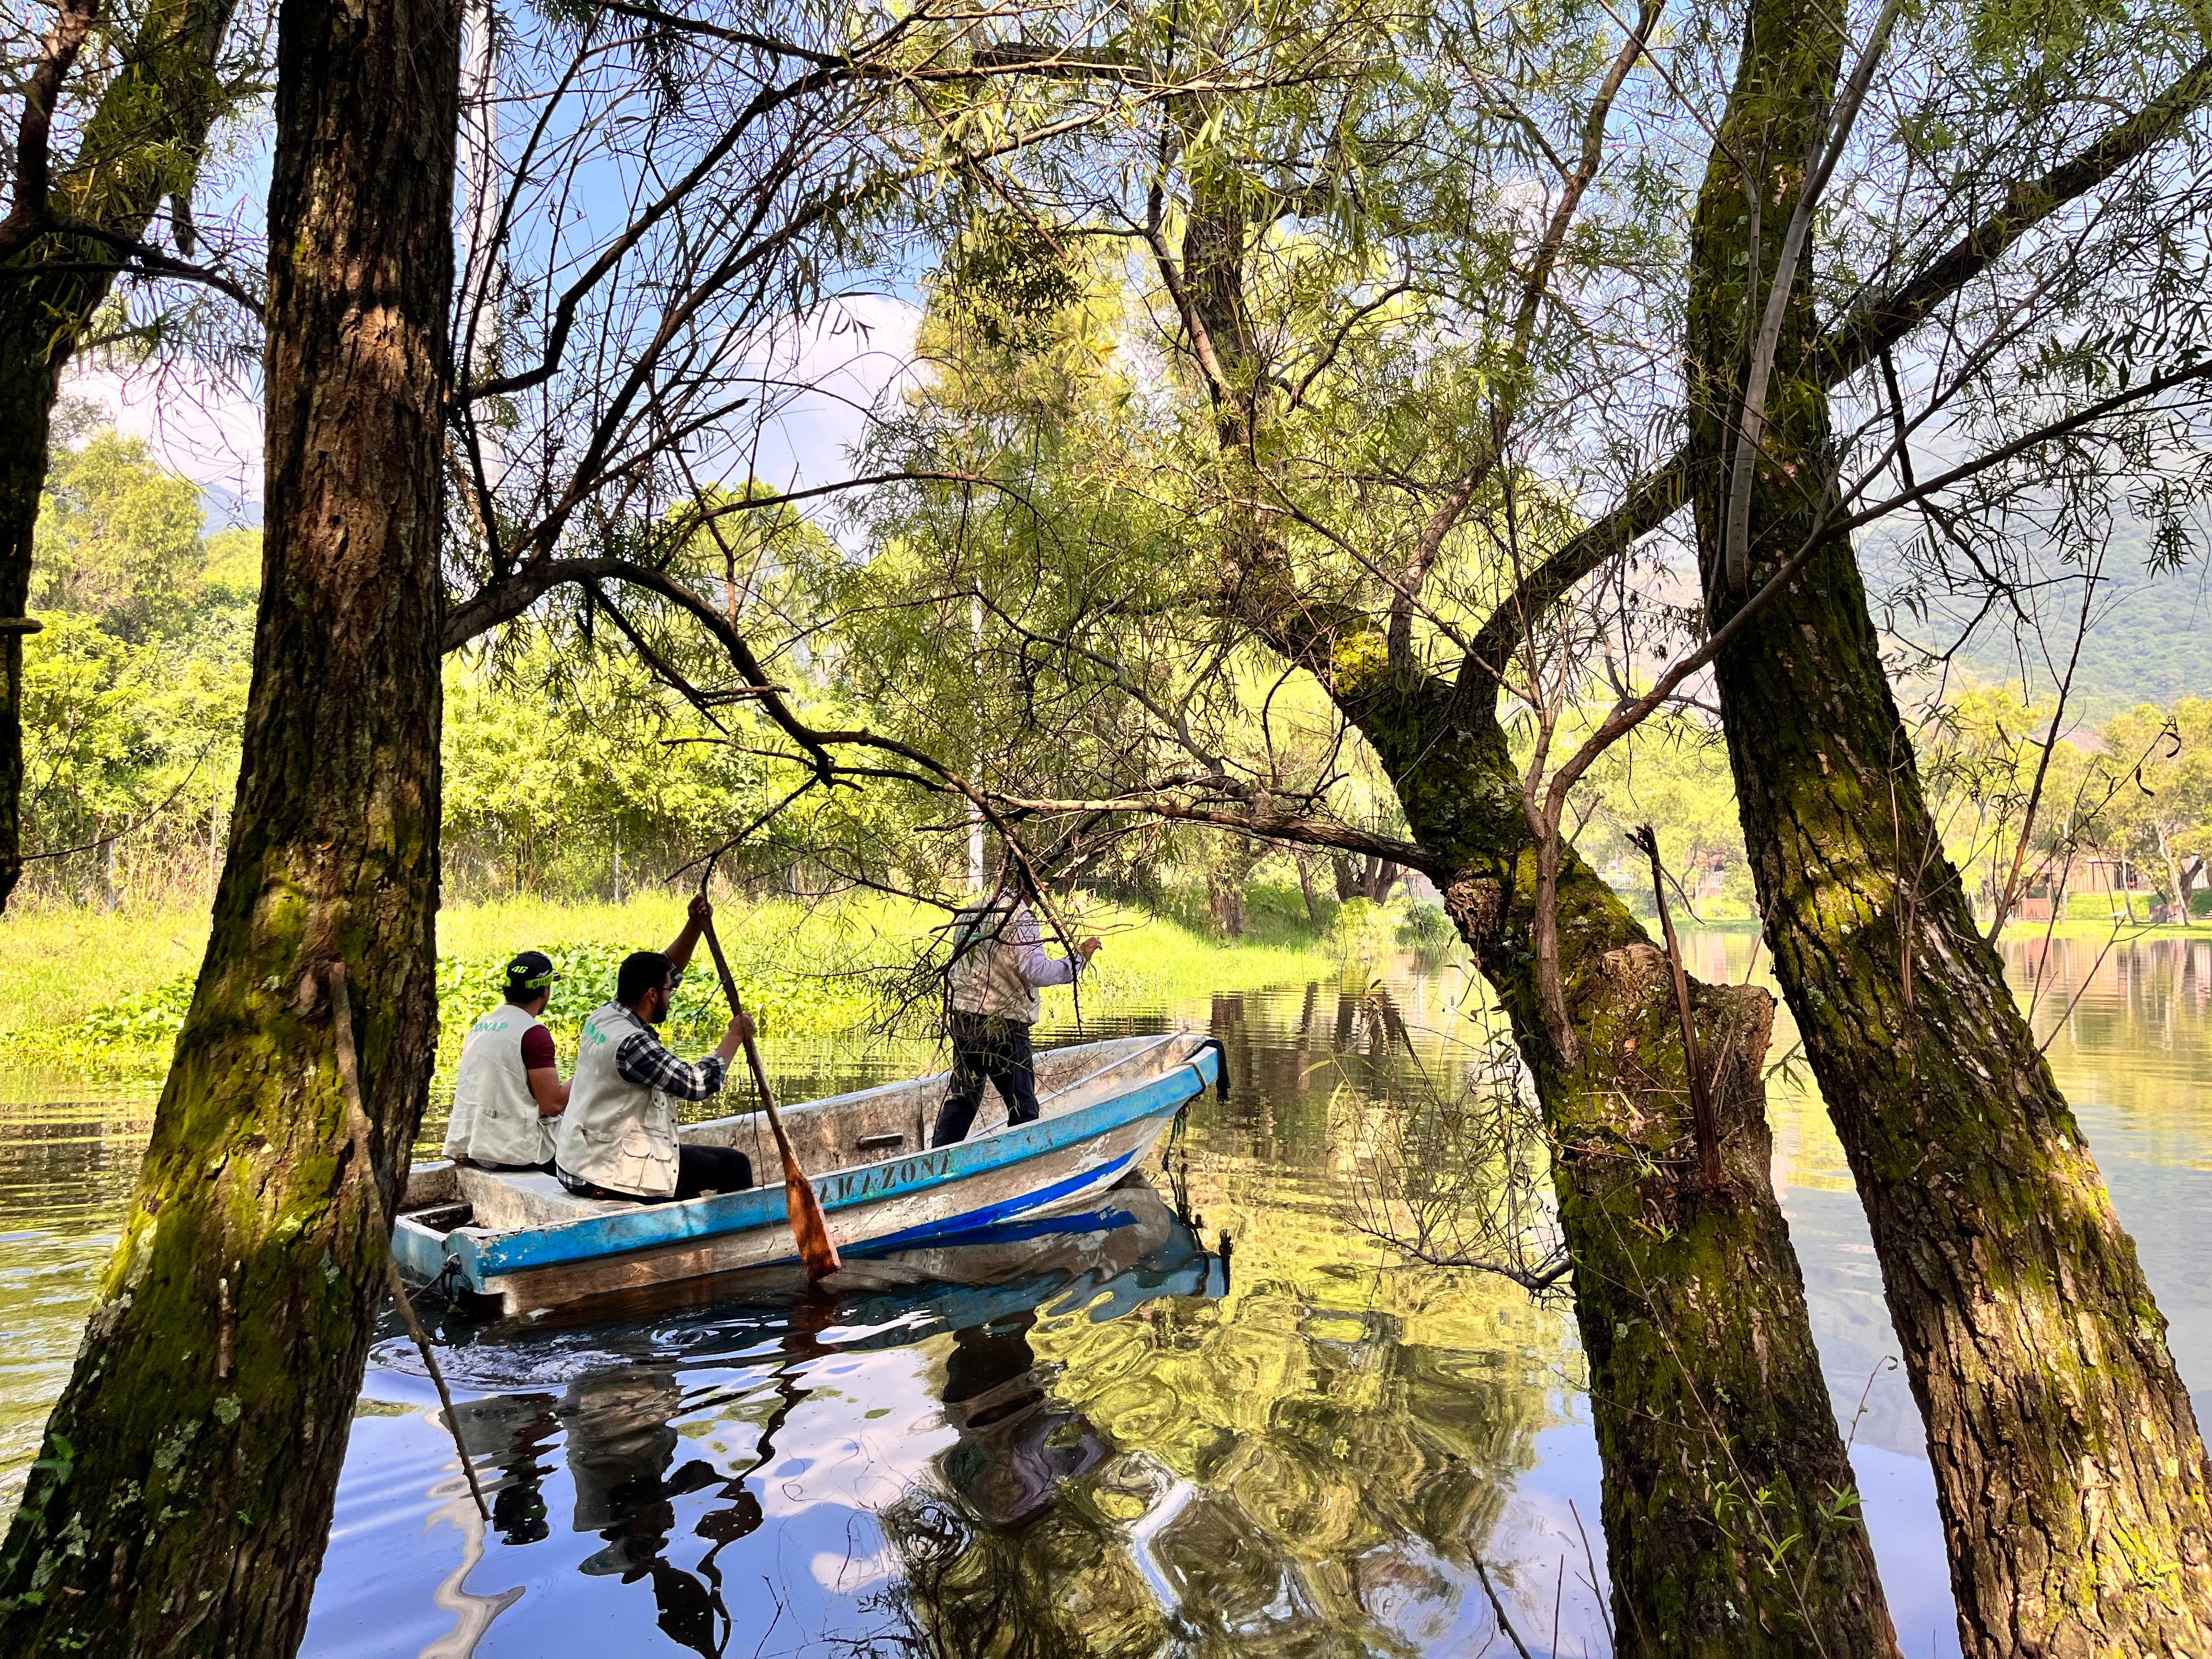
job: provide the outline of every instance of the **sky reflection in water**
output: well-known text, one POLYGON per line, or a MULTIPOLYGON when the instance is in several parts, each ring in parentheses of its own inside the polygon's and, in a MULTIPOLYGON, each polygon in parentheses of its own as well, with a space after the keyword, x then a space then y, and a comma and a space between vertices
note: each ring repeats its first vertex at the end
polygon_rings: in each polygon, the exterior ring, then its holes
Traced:
MULTIPOLYGON (((468 1447, 495 1504, 489 1529, 477 1518, 410 1346, 389 1331, 373 1354, 304 1652, 317 1656, 731 1654, 1505 1654, 1498 1603, 1532 1654, 1606 1653, 1596 1465, 1569 1310, 1490 1279, 1395 1266, 1340 1212, 1354 1167, 1340 1091, 1374 1099, 1400 1074, 1357 984, 1233 997, 1173 1012, 1227 1039, 1235 1091, 1193 1108, 1182 1182, 1162 1176, 1018 1240, 859 1268, 830 1305, 804 1304, 785 1285, 490 1325, 449 1316, 439 1328, 468 1447)), ((2036 1016, 2160 1297, 2202 1419, 2212 1407, 2212 1288, 2191 1263, 2212 1217, 2212 1101, 2200 1084, 2212 1038, 2212 945, 2160 943, 2114 951, 2054 946, 2036 1016)), ((1802 1087, 1777 1084, 1777 1176, 1809 1286, 1816 1334, 1908 1656, 1958 1651, 1917 1413, 1899 1371, 1865 1227, 1826 1120, 1802 1087)), ((150 1104, 0 1106, 0 1495, 7 1502, 74 1352, 85 1297, 127 1191, 150 1104)), ((798 1098, 916 1068, 924 1058, 788 1044, 780 1087, 798 1098)), ((1464 979, 1450 970, 1389 981, 1431 1061, 1449 1066, 1464 979)), ((1693 969, 1742 978, 1748 937, 1693 936, 1693 969)), ((2012 950, 2016 982, 2029 984, 2039 952, 2012 950)))

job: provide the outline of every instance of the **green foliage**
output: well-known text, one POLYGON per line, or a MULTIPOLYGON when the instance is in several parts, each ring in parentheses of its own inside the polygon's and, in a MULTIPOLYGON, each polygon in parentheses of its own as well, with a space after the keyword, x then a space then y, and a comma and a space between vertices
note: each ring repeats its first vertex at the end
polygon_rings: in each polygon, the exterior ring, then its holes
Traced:
MULTIPOLYGON (((811 907, 787 900, 720 903, 718 927, 743 1000, 767 1039, 823 1036, 889 1025, 903 1035, 934 1036, 939 1008, 933 1000, 902 1006, 897 970, 924 953, 939 917, 922 908, 862 895, 811 907)), ((110 1079, 157 1079, 166 1067, 191 998, 195 973, 177 971, 148 983, 137 975, 172 966, 196 941, 180 938, 171 952, 148 950, 146 921, 118 916, 73 919, 65 937, 46 942, 37 976, 0 974, 0 1066, 110 1079), (83 1003, 119 986, 131 988, 85 1010, 83 1003)), ((469 1024, 501 999, 505 963, 520 949, 544 950, 560 973, 545 1018, 562 1042, 572 1039, 585 1014, 611 997, 620 960, 632 951, 662 947, 680 924, 681 902, 660 892, 618 908, 507 904, 451 908, 440 920, 450 948, 440 959, 441 1070, 448 1079, 469 1024)), ((1143 1012, 1219 989, 1338 979, 1338 957, 1312 937, 1225 946, 1177 923, 1114 906, 1092 908, 1078 920, 1109 941, 1079 985, 1085 1018, 1143 1012)), ((719 1036, 727 1013, 720 984, 703 948, 683 978, 665 1031, 673 1043, 706 1048, 719 1036)), ((9 917, 0 927, 53 931, 52 920, 9 917)), ((1054 994, 1053 1018, 1072 1017, 1076 1006, 1054 994)))
POLYGON ((1048 343, 1058 315, 1082 299, 1085 287, 1071 270, 1067 250, 1033 221, 1010 212, 980 216, 949 248, 933 288, 957 325, 986 346, 999 349, 1034 349, 1048 343))
POLYGON ((1701 921, 1751 914, 1749 876, 1725 743, 1716 726, 1694 714, 1657 714, 1607 751, 1589 774, 1575 800, 1582 823, 1574 842, 1584 857, 1604 869, 1607 878, 1640 915, 1656 915, 1649 859, 1627 839, 1640 824, 1653 826, 1672 882, 1668 896, 1678 916, 1686 907, 1701 921), (1721 877, 1718 892, 1711 891, 1714 875, 1721 877))
POLYGON ((106 632, 137 644, 185 626, 200 601, 206 561, 197 489, 191 482, 161 470, 141 440, 120 438, 110 431, 96 434, 81 449, 53 451, 36 532, 32 605, 38 609, 69 611, 95 617, 106 632))
POLYGON ((1447 912, 1439 905, 1417 902, 1409 907, 1399 926, 1397 936, 1401 943, 1423 952, 1436 952, 1448 948, 1457 941, 1458 933, 1447 912))

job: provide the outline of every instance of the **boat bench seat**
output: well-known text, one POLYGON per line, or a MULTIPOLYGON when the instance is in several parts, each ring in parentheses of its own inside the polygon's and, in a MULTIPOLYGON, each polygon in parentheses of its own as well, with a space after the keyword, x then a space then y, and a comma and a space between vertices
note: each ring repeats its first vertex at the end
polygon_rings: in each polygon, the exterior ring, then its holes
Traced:
POLYGON ((497 1232, 536 1229, 641 1207, 626 1201, 589 1199, 569 1192, 552 1175, 494 1172, 460 1166, 455 1170, 459 1192, 472 1206, 474 1227, 497 1232))

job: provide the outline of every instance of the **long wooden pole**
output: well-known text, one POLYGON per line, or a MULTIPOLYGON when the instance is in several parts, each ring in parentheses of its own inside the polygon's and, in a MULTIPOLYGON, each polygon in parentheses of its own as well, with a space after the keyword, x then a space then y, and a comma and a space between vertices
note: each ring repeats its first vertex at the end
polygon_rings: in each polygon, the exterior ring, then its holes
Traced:
MULTIPOLYGON (((818 1280, 842 1267, 840 1257, 830 1237, 819 1199, 800 1164, 782 1123, 752 1035, 747 1035, 742 1042, 756 1088, 781 1158, 786 1189, 787 1217, 810 1280, 818 1280)), ((703 921, 702 930, 733 1017, 743 1015, 740 997, 709 917, 703 921)))
POLYGON ((1695 1027, 1686 969, 1665 893, 1666 877, 1654 827, 1646 823, 1632 833, 1630 839, 1647 853, 1651 865, 1656 899, 1671 971, 1677 1014, 1685 1048, 1685 1060, 1692 1103, 1693 1129, 1704 1184, 1716 1189, 1724 1183, 1725 1176, 1720 1152, 1718 1121, 1695 1027))

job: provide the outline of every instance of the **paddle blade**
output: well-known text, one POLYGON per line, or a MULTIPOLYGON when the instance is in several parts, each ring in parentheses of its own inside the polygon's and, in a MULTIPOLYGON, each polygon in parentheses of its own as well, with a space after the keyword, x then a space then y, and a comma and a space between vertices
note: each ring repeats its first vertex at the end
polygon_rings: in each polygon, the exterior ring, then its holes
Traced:
POLYGON ((790 1224, 810 1281, 818 1280, 839 1269, 842 1264, 836 1247, 830 1237, 825 1217, 816 1192, 792 1154, 787 1150, 784 1159, 787 1205, 790 1224))
MULTIPOLYGON (((763 1103, 782 1164, 786 1188, 787 1219, 811 1282, 817 1280, 839 1269, 842 1263, 830 1233, 819 1199, 800 1165, 772 1097, 762 1080, 763 1103)), ((750 1054, 753 1047, 748 1039, 747 1048, 750 1054)))

